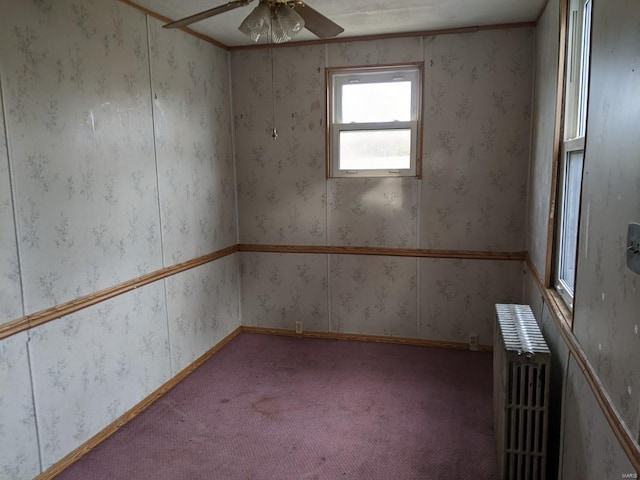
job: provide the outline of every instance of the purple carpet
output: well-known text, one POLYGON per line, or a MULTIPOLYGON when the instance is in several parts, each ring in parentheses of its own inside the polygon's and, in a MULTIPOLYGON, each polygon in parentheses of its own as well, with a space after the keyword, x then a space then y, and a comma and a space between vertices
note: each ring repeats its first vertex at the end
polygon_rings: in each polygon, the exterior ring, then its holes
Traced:
POLYGON ((408 479, 495 479, 495 458, 492 427, 492 355, 486 353, 385 344, 272 336, 242 333, 146 411, 61 474, 57 479, 276 479, 280 480, 329 479, 403 480, 408 479))

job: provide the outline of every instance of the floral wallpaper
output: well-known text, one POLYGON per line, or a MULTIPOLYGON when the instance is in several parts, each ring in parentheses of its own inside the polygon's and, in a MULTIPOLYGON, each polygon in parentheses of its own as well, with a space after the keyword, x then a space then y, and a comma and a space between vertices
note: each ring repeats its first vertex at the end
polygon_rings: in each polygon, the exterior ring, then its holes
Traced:
POLYGON ((594 5, 591 63, 590 94, 588 108, 587 140, 583 179, 582 214, 574 323, 574 331, 590 360, 636 439, 640 439, 640 287, 640 276, 626 267, 627 229, 629 222, 640 223, 640 163, 638 159, 639 140, 633 119, 640 120, 638 104, 629 100, 637 97, 640 66, 640 26, 638 5, 633 2, 618 0, 606 5, 594 5), (610 54, 615 51, 615 62, 610 54))
MULTIPOLYGON (((547 462, 547 478, 558 478, 558 473, 561 468, 561 455, 564 439, 563 412, 565 408, 576 409, 573 405, 564 402, 565 398, 567 371, 570 355, 569 349, 555 323, 547 305, 542 303, 539 321, 541 325, 541 330, 548 346, 552 353, 550 377, 550 392, 548 436, 547 442, 549 447, 547 462)), ((570 437, 566 441, 573 441, 570 437)))
POLYGON ((530 172, 528 223, 527 249, 539 273, 544 276, 546 262, 549 208, 553 162, 554 139, 559 50, 560 0, 550 0, 536 27, 536 37, 535 42, 536 62, 534 107, 530 172))
POLYGON ((407 248, 417 248, 418 193, 416 180, 411 178, 397 178, 339 179, 328 180, 328 207, 329 245, 379 246, 407 248))
POLYGON ((324 46, 283 48, 232 52, 233 101, 236 147, 240 242, 245 243, 264 243, 322 245, 327 244, 326 207, 326 189, 324 151, 324 46), (271 135, 275 124, 279 136, 275 142, 271 135), (273 89, 271 79, 271 55, 273 55, 273 89))
MULTIPOLYGON (((557 0, 550 1, 534 36, 532 27, 430 37, 226 52, 180 32, 161 30, 159 22, 113 0, 0 1, 0 124, 7 133, 0 143, 0 324, 237 242, 256 243, 530 251, 541 272, 545 254, 548 179, 557 54, 557 0), (425 61, 423 179, 325 179, 324 67, 425 61), (529 139, 533 124, 532 182, 527 189, 529 139), (530 101, 536 63, 536 100, 530 101), (275 124, 279 139, 270 138, 275 124)), ((469 333, 479 333, 481 345, 490 343, 494 303, 531 301, 548 340, 561 357, 552 375, 564 378, 563 454, 558 462, 565 478, 618 478, 631 470, 584 380, 563 345, 531 278, 523 276, 521 262, 342 255, 283 254, 243 252, 168 278, 0 342, 0 478, 31 478, 82 443, 201 355, 240 324, 294 329, 296 320, 303 320, 305 330, 372 334, 467 342, 469 333)), ((631 1, 615 0, 610 8, 595 4, 592 94, 584 191, 591 230, 583 232, 574 330, 631 429, 640 431, 638 364, 638 279, 621 263, 627 224, 640 209, 634 141, 631 102, 635 71, 623 72, 606 52, 615 50, 628 65, 637 65, 638 26, 631 1)))
POLYGON ((544 297, 527 265, 524 271, 524 302, 530 306, 540 328, 543 329, 542 319, 544 304, 544 297))
POLYGON ((531 100, 533 65, 533 30, 528 28, 481 31, 476 33, 429 37, 424 40, 425 79, 424 106, 425 113, 423 174, 420 199, 420 245, 424 248, 513 251, 524 250, 524 227, 531 120, 531 100))
POLYGON ((240 325, 239 278, 238 254, 225 257, 224 258, 175 275, 166 279, 167 310, 168 314, 171 362, 171 377, 175 375, 195 361, 240 325))
POLYGON ((474 333, 479 335, 478 340, 480 345, 492 345, 496 303, 522 303, 523 270, 521 262, 509 261, 470 260, 452 259, 420 259, 420 337, 435 340, 469 343, 469 334, 474 333))
POLYGON ((638 473, 632 467, 623 449, 611 430, 587 383, 585 378, 576 362, 570 359, 567 378, 566 397, 567 406, 564 410, 565 419, 562 470, 559 478, 566 479, 594 480, 609 479, 636 478, 638 473))
POLYGON ((3 86, 18 226, 18 236, 26 313, 31 313, 121 282, 161 267, 160 238, 151 116, 145 16, 117 2, 4 2, 0 24, 0 55, 3 72, 3 86))
POLYGON ((20 280, 15 229, 13 204, 10 181, 6 139, 4 134, 5 130, 4 113, 2 97, 2 84, 0 83, 0 216, 0 273, 0 320, 0 324, 21 317, 23 313, 21 300, 22 296, 20 280))
POLYGON ((492 344, 493 308, 495 303, 517 303, 521 301, 522 267, 520 262, 503 261, 428 259, 363 255, 260 253, 243 252, 241 257, 242 323, 248 325, 294 330, 296 320, 302 320, 306 331, 350 333, 404 337, 468 343, 468 333, 478 333, 482 345, 492 344))
POLYGON ((29 368, 27 340, 27 333, 24 332, 0 341, 0 478, 8 480, 17 480, 34 478, 40 471, 37 440, 29 368))
POLYGON ((45 469, 109 424, 170 378, 169 350, 163 282, 156 282, 50 323, 45 324, 30 331, 31 362, 34 380, 34 392, 43 468, 45 469))
POLYGON ((403 38, 375 40, 364 42, 344 42, 327 44, 326 49, 327 60, 326 65, 332 67, 357 66, 417 62, 423 60, 423 37, 407 37, 403 38))
MULTIPOLYGON (((630 99, 636 97, 638 56, 637 45, 640 40, 640 25, 637 20, 637 6, 634 2, 616 0, 605 4, 594 2, 592 25, 590 96, 583 186, 573 331, 609 396, 622 416, 629 430, 640 439, 640 389, 638 373, 640 362, 640 334, 638 323, 640 278, 625 266, 626 232, 628 222, 640 221, 637 214, 640 209, 640 172, 637 160, 638 142, 631 119, 638 116, 630 99)), ((573 358, 567 363, 568 352, 533 281, 529 280, 525 288, 525 301, 539 306, 544 335, 554 356, 552 396, 557 396, 552 405, 552 419, 556 410, 562 411, 561 426, 560 478, 594 479, 631 477, 634 472, 604 417, 584 377, 573 358), (562 398, 558 399, 558 388, 563 388, 562 398)), ((560 2, 551 0, 538 24, 536 56, 537 65, 533 149, 530 184, 528 249, 539 271, 543 275, 546 252, 548 201, 550 187, 557 70, 559 18, 560 2)))
MULTIPOLYGON (((240 241, 245 243, 523 251, 531 112, 531 96, 533 68, 533 28, 518 28, 465 34, 335 43, 319 46, 233 51, 231 62, 238 179, 240 241), (325 180, 324 69, 329 67, 416 62, 425 62, 423 178, 358 178, 325 180), (270 137, 274 109, 279 136, 275 141, 270 137), (271 71, 272 54, 274 73, 272 86, 271 71)), ((326 290, 316 290, 330 315, 330 322, 317 324, 323 330, 418 337, 468 342, 468 334, 480 330, 486 343, 491 343, 491 304, 508 299, 520 300, 522 272, 519 263, 470 263, 471 279, 506 274, 505 282, 491 279, 477 285, 456 280, 462 273, 449 261, 436 266, 437 274, 422 265, 437 265, 408 258, 330 256, 326 290), (450 276, 458 297, 468 297, 484 314, 479 317, 468 310, 457 310, 456 300, 442 300, 435 284, 437 275, 450 276), (423 304, 442 311, 442 316, 427 325, 423 304)), ((293 329, 292 315, 280 314, 293 309, 288 293, 302 288, 296 274, 279 276, 276 286, 267 275, 247 277, 246 262, 268 257, 243 256, 242 307, 243 323, 293 329), (257 295, 269 296, 269 303, 261 302, 257 295)), ((270 262, 266 268, 289 271, 299 258, 298 254, 283 254, 281 267, 270 262)))
POLYGON ((269 327, 295 330, 297 321, 303 321, 303 330, 324 332, 329 331, 327 298, 328 292, 328 268, 327 255, 264 253, 241 252, 241 258, 242 325, 269 327))
MULTIPOLYGON (((0 1, 0 168, 0 323, 11 320, 236 243, 237 237, 228 53, 179 31, 161 31, 159 22, 119 2, 108 0, 0 1), (25 313, 22 309, 21 283, 24 289, 25 313), (17 240, 13 213, 16 208, 17 240)), ((0 341, 0 479, 31 479, 102 429, 239 326, 239 269, 237 256, 230 256, 166 280, 159 281, 57 320, 0 341)))
POLYGON ((417 295, 417 260, 413 258, 349 255, 330 255, 330 283, 331 331, 337 332, 418 338, 417 295))
POLYGON ((230 94, 227 55, 225 51, 191 36, 163 30, 161 21, 149 18, 149 32, 154 118, 164 259, 165 265, 172 265, 237 243, 234 173, 230 109, 230 94))

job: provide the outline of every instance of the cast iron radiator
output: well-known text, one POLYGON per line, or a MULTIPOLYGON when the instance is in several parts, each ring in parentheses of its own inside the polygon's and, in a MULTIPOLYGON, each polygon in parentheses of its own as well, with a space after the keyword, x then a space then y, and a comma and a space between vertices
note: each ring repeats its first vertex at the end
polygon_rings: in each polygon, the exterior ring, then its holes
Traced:
POLYGON ((497 304, 494 332, 494 350, 493 357, 494 379, 494 429, 497 453, 498 480, 544 480, 546 475, 546 459, 550 366, 550 353, 529 305, 497 304))

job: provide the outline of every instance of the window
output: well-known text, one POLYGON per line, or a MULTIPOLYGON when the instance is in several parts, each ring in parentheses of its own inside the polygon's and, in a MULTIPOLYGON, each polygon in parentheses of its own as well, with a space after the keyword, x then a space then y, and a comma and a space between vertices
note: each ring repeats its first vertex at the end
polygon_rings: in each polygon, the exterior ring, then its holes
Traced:
POLYGON ((344 177, 419 176, 422 64, 327 69, 328 115, 327 133, 328 139, 327 157, 328 173, 329 177, 344 177))
POLYGON ((573 308, 576 268, 580 203, 586 132, 589 67, 592 0, 569 0, 569 8, 566 65, 567 72, 564 93, 564 117, 563 140, 559 162, 558 222, 556 231, 555 252, 555 275, 554 286, 569 308, 573 308))

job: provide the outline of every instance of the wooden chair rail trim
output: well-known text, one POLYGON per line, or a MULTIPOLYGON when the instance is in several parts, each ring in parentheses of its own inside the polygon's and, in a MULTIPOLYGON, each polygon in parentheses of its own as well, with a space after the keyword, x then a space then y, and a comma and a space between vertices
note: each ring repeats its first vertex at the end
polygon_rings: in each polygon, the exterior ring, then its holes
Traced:
POLYGON ((237 248, 241 252, 280 253, 334 254, 365 255, 394 256, 428 258, 495 260, 524 261, 527 253, 523 251, 507 252, 427 249, 350 246, 293 245, 253 244, 240 243, 237 248))
MULTIPOLYGON (((403 345, 431 347, 465 350, 469 350, 469 345, 465 343, 432 340, 413 338, 384 336, 348 333, 306 331, 302 333, 297 333, 293 330, 274 328, 250 326, 241 326, 242 332, 250 333, 285 336, 290 336, 302 338, 344 340, 366 342, 398 344, 403 345)), ((480 345, 477 351, 488 352, 493 352, 492 345, 480 345)))
MULTIPOLYGON (((298 337, 331 339, 399 344, 431 347, 461 349, 468 349, 468 345, 462 343, 424 340, 407 338, 324 332, 306 332, 302 334, 296 334, 295 331, 283 329, 242 326, 237 328, 199 358, 122 415, 95 435, 37 476, 33 480, 49 480, 54 478, 124 426, 138 416, 199 367, 237 336, 241 332, 298 337)), ((481 351, 488 352, 492 350, 491 346, 480 346, 481 351)))
POLYGON ((34 313, 4 324, 0 325, 0 340, 84 309, 162 279, 208 263, 239 251, 236 244, 226 248, 177 264, 154 271, 128 281, 34 313))
POLYGON ((524 261, 526 257, 526 252, 505 252, 391 248, 380 247, 342 246, 310 246, 288 245, 250 244, 237 244, 172 266, 166 267, 119 284, 37 312, 33 313, 0 325, 0 340, 4 339, 30 329, 76 312, 162 279, 202 265, 239 251, 252 252, 276 253, 344 254, 355 255, 369 255, 432 258, 490 260, 524 261))
POLYGON ((546 287, 544 282, 530 256, 527 253, 526 264, 530 273, 534 279, 549 309, 554 322, 570 352, 586 379, 594 395, 599 406, 612 430, 636 471, 640 472, 640 446, 629 429, 615 404, 587 356, 579 341, 571 329, 571 324, 566 315, 568 310, 557 296, 554 290, 546 287))
POLYGON ((200 357, 149 395, 95 435, 37 476, 33 480, 47 480, 52 479, 81 458, 95 447, 115 433, 122 427, 140 414, 210 358, 227 344, 241 332, 241 328, 237 328, 200 357))

